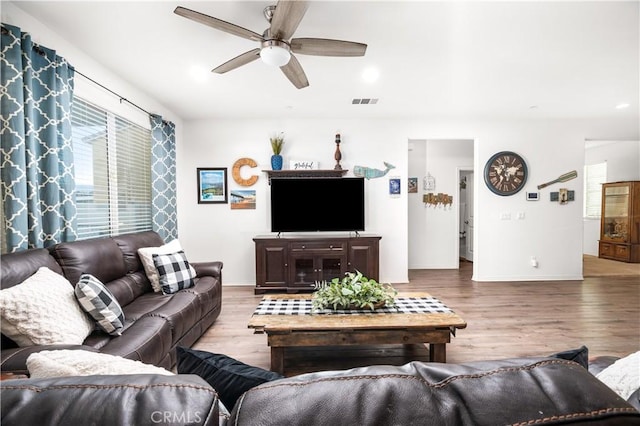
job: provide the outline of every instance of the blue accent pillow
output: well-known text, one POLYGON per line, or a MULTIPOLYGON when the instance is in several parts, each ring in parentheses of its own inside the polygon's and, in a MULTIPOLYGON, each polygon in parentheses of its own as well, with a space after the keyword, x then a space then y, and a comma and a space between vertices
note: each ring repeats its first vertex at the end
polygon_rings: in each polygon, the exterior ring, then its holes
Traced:
POLYGON ((285 377, 280 374, 245 364, 225 355, 206 352, 183 347, 177 347, 177 373, 182 374, 195 374, 202 378, 214 388, 225 407, 232 410, 238 398, 246 391, 260 384, 279 379, 285 377))

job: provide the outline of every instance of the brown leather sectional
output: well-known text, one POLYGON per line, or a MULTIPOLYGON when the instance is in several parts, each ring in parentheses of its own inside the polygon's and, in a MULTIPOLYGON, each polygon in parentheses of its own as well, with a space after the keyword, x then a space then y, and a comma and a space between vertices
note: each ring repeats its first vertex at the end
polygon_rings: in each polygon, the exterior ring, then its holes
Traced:
POLYGON ((201 377, 187 374, 171 376, 144 375, 82 376, 41 379, 7 380, 0 382, 0 408, 3 426, 92 424, 97 426, 169 424, 173 425, 298 426, 333 425, 384 426, 389 425, 442 426, 548 425, 621 426, 640 425, 640 413, 582 366, 572 361, 549 358, 523 358, 452 364, 413 362, 402 366, 378 365, 347 370, 318 372, 271 381, 250 389, 235 403, 230 416, 218 416, 218 395, 201 377))
POLYGON ((479 426, 510 425, 514 426, 541 425, 616 425, 623 426, 640 425, 640 412, 610 389, 586 369, 573 361, 549 358, 516 358, 456 364, 413 362, 401 366, 379 365, 340 371, 329 371, 305 374, 265 383, 246 391, 235 404, 227 424, 236 426, 267 425, 309 426, 314 425, 432 425, 479 426))
MULTIPOLYGON (((75 286, 82 272, 92 274, 105 284, 118 301, 124 311, 126 324, 121 336, 113 337, 101 331, 94 331, 82 345, 73 347, 115 355, 170 369, 176 364, 176 346, 191 346, 210 327, 221 312, 222 262, 191 263, 197 273, 195 286, 170 295, 153 292, 137 252, 138 248, 160 246, 165 243, 156 232, 148 231, 107 238, 101 238, 58 244, 47 249, 34 249, 1 256, 1 289, 18 285, 43 266, 63 275, 75 286)), ((26 359, 32 353, 42 350, 69 348, 68 345, 20 347, 2 334, 1 370, 22 373, 26 373, 26 359)))

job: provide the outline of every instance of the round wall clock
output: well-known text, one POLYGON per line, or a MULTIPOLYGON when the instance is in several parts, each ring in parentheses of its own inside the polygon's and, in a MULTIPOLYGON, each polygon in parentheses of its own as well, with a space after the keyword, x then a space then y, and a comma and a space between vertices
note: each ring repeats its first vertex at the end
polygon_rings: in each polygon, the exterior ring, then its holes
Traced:
POLYGON ((242 186, 251 186, 255 184, 258 180, 258 176, 254 175, 247 179, 242 178, 240 169, 244 166, 256 167, 257 163, 253 159, 249 158, 241 158, 235 162, 232 168, 232 176, 235 182, 242 186))
POLYGON ((484 179, 487 186, 493 193, 502 196, 507 196, 515 194, 523 188, 526 182, 528 174, 527 166, 523 158, 519 155, 513 152, 507 151, 502 151, 492 156, 485 165, 484 172, 484 179))

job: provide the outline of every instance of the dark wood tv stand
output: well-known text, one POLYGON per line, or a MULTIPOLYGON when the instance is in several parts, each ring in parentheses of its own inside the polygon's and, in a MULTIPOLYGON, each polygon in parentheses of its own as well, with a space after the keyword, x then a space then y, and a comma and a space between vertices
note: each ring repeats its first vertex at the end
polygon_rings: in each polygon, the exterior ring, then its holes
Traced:
POLYGON ((256 268, 256 283, 255 294, 265 293, 268 289, 288 292, 313 291, 315 282, 344 276, 346 272, 358 270, 368 278, 379 280, 379 242, 382 236, 361 234, 357 236, 346 236, 323 234, 316 236, 256 236, 253 240, 255 244, 256 268))

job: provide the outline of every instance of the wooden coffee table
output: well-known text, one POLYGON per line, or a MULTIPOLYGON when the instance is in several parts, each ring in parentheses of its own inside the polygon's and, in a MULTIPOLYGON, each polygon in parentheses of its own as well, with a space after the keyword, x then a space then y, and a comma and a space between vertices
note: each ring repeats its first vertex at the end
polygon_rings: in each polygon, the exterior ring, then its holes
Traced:
MULTIPOLYGON (((453 312, 430 312, 426 313, 360 313, 338 314, 275 315, 253 314, 247 327, 253 328, 255 333, 267 333, 268 344, 271 348, 271 370, 283 374, 284 370, 284 352, 286 347, 307 346, 368 345, 385 344, 429 344, 429 360, 435 362, 446 362, 446 344, 450 342, 451 335, 455 335, 455 330, 465 328, 467 324, 463 319, 453 312)), ((285 299, 310 299, 312 294, 279 294, 263 296, 263 301, 285 299)), ((428 293, 400 293, 397 297, 432 298, 428 293)))

